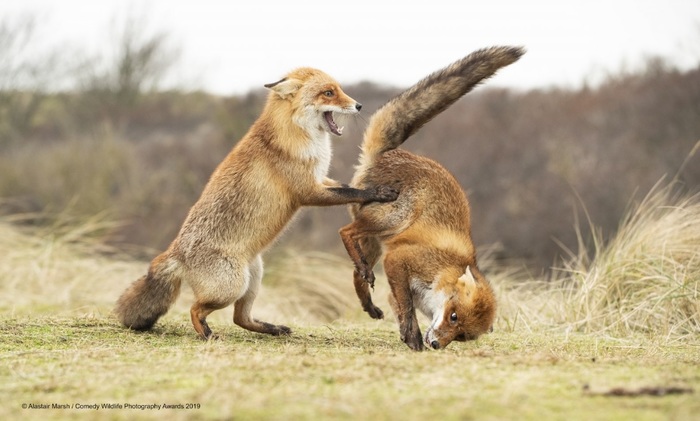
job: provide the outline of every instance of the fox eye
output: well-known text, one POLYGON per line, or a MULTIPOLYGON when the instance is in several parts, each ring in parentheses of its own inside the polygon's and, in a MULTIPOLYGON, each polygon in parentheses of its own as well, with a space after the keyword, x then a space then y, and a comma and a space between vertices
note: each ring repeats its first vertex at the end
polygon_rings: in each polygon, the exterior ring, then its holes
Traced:
POLYGON ((323 95, 327 97, 332 97, 334 94, 335 93, 331 90, 327 90, 323 92, 323 95))
POLYGON ((451 313, 450 317, 450 321, 452 322, 456 322, 458 318, 456 312, 452 312, 454 313, 451 313))

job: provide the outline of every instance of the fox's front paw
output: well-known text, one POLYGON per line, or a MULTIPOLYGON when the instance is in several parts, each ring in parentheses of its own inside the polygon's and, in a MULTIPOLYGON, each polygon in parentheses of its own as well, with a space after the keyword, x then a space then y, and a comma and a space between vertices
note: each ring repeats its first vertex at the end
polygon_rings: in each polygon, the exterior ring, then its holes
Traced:
POLYGON ((383 202, 390 202, 394 201, 398 198, 399 194, 398 190, 388 186, 380 186, 375 188, 372 197, 372 201, 383 202))
POLYGON ((422 338, 420 334, 416 335, 412 335, 402 336, 402 341, 410 348, 415 351, 423 351, 425 348, 423 344, 422 338))

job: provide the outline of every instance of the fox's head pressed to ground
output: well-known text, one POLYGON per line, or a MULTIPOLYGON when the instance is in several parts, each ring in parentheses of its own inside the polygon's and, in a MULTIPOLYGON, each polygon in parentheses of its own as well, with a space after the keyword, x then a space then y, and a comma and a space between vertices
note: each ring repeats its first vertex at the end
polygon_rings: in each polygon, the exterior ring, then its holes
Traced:
POLYGON ((496 313, 496 300, 490 285, 477 268, 468 266, 463 274, 443 273, 435 285, 432 300, 432 309, 423 312, 429 314, 432 310, 431 324, 425 335, 425 344, 434 349, 443 349, 454 340, 461 341, 476 340, 480 335, 491 331, 496 313))
POLYGON ((344 93, 338 82, 325 73, 319 70, 305 67, 294 70, 281 80, 264 86, 271 89, 272 93, 269 100, 277 103, 286 102, 291 109, 294 123, 305 129, 313 129, 341 136, 343 131, 343 126, 339 126, 335 120, 338 115, 345 114, 355 114, 359 112, 362 105, 344 93))

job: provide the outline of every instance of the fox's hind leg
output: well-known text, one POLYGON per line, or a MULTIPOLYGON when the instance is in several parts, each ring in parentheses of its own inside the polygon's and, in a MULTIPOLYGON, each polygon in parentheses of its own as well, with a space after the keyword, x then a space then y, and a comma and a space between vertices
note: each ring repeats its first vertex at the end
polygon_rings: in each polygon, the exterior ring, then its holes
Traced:
POLYGON ((353 262, 355 267, 355 273, 372 287, 374 286, 374 274, 372 271, 372 267, 376 261, 370 265, 360 244, 362 240, 372 235, 363 230, 363 225, 356 220, 352 223, 341 228, 339 232, 342 241, 350 258, 353 262))
POLYGON ((399 199, 397 202, 379 205, 375 204, 364 207, 356 213, 354 222, 339 229, 339 234, 349 256, 354 263, 356 272, 373 288, 375 278, 372 269, 381 255, 381 246, 378 238, 392 236, 409 226, 414 218, 413 212, 405 211, 406 205, 406 200, 399 199))
POLYGON ((195 297, 195 301, 190 310, 192 323, 195 330, 203 339, 214 339, 217 337, 212 332, 206 320, 207 316, 214 311, 228 306, 244 293, 249 283, 249 277, 246 271, 246 266, 240 262, 225 255, 214 249, 200 250, 208 258, 190 262, 191 269, 188 275, 188 282, 192 288, 195 297))
POLYGON ((207 340, 219 338, 212 333, 212 332, 206 321, 207 316, 214 311, 227 306, 229 304, 223 303, 206 303, 197 301, 190 309, 192 323, 194 328, 201 338, 207 340))
MULTIPOLYGON (((383 313, 372 301, 370 289, 370 285, 364 277, 355 269, 353 273, 353 278, 355 290, 363 308, 373 319, 383 319, 383 313)), ((381 256, 382 252, 379 240, 375 237, 365 237, 359 240, 359 246, 362 251, 368 267, 371 272, 374 267, 381 256)))
POLYGON ((263 264, 261 256, 257 255, 249 265, 249 270, 250 278, 248 288, 244 295, 235 302, 233 319, 235 324, 250 331, 275 335, 287 335, 291 333, 291 328, 281 325, 275 325, 252 318, 251 313, 252 305, 257 295, 261 283, 263 272, 263 264))

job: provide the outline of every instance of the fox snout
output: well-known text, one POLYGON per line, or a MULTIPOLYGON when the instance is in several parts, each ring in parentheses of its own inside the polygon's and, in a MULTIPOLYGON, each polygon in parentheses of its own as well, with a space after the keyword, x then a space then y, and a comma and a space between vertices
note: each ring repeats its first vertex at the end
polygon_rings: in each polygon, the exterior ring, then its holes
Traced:
MULTIPOLYGON (((425 335, 424 341, 426 345, 430 346, 433 349, 437 350, 441 348, 441 345, 436 334, 436 333, 433 328, 429 328, 425 335)), ((447 345, 446 343, 445 346, 447 345)))
POLYGON ((353 114, 360 112, 362 108, 362 104, 349 97, 348 96, 349 101, 352 101, 352 103, 346 106, 342 107, 342 108, 343 109, 338 112, 353 114))
MULTIPOLYGON (((445 343, 443 344, 435 337, 433 332, 432 336, 430 331, 426 336, 425 340, 426 344, 430 346, 433 350, 438 350, 442 348, 446 348, 453 340, 461 341, 465 341, 466 339, 464 334, 459 335, 452 339, 448 339, 442 338, 445 343)), ((475 339, 474 337, 469 339, 475 339)))
POLYGON ((322 105, 321 109, 323 112, 323 117, 326 122, 328 131, 338 136, 341 136, 343 132, 344 126, 338 126, 334 119, 334 112, 341 114, 355 114, 359 113, 363 105, 348 96, 343 94, 350 104, 339 107, 333 104, 326 104, 322 105))
MULTIPOLYGON (((461 331, 456 332, 448 330, 447 332, 438 328, 438 329, 430 328, 426 334, 424 339, 426 344, 435 350, 446 348, 453 341, 463 342, 477 339, 480 335, 476 334, 472 334, 461 331)), ((493 327, 491 327, 486 333, 490 333, 493 331, 493 327)))

